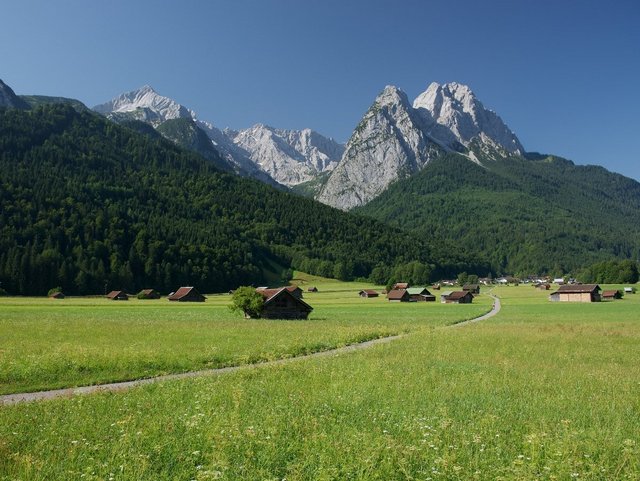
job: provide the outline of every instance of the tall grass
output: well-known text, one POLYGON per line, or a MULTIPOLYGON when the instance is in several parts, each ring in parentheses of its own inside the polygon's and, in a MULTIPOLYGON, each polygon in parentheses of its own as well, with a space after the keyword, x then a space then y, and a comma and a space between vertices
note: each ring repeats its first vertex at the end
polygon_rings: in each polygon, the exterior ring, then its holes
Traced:
POLYGON ((640 328, 637 315, 640 297, 598 305, 562 305, 547 303, 546 297, 521 287, 500 289, 504 310, 496 318, 459 329, 417 329, 399 341, 360 352, 278 366, 265 366, 217 377, 165 382, 120 393, 102 394, 0 408, 0 479, 49 480, 53 479, 134 480, 180 479, 357 480, 635 480, 640 479, 640 365, 640 328))

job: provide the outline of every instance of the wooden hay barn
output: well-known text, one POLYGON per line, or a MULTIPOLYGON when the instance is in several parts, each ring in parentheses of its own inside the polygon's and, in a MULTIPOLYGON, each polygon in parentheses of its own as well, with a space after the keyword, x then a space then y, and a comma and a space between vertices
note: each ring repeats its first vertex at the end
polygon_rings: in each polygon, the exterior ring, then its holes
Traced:
POLYGON ((411 302, 435 302, 435 296, 431 294, 429 290, 423 287, 416 287, 407 289, 407 294, 408 292, 411 302))
POLYGON ((441 297, 441 302, 446 303, 454 303, 461 304, 472 303, 473 299, 473 295, 468 291, 454 291, 445 296, 444 293, 441 297))
POLYGON ((318 291, 317 287, 313 286, 315 287, 310 287, 306 290, 309 292, 317 293, 318 291))
POLYGON ((393 302, 409 302, 410 298, 409 294, 406 289, 393 289, 387 293, 387 297, 388 301, 393 302))
POLYGON ((463 291, 467 291, 472 293, 473 294, 479 294, 480 292, 480 288, 479 284, 464 284, 462 288, 463 291))
POLYGON ((153 289, 142 289, 138 295, 138 298, 141 299, 149 300, 156 299, 160 299, 160 294, 157 290, 153 289))
POLYGON ((49 297, 52 299, 64 299, 65 297, 65 295, 61 292, 55 292, 49 297))
POLYGON ((167 298, 169 301, 188 302, 204 302, 207 298, 201 294, 193 287, 181 287, 167 298))
POLYGON ((359 296, 365 298, 372 298, 377 297, 380 295, 377 291, 369 289, 364 289, 366 290, 362 290, 359 292, 359 296))
POLYGON ((392 290, 408 289, 409 287, 409 283, 403 282, 398 282, 393 285, 392 290))
POLYGON ((582 285, 561 285, 558 290, 549 296, 549 300, 553 302, 599 302, 601 299, 601 288, 596 284, 586 284, 582 285))
POLYGON ((128 301, 129 299, 128 295, 123 291, 119 290, 115 290, 108 293, 106 297, 111 300, 115 300, 128 301))
POLYGON ((622 299, 623 295, 622 294, 619 290, 607 290, 602 292, 601 298, 604 300, 611 300, 622 299))
POLYGON ((276 289, 256 289, 256 292, 260 293, 264 299, 263 311, 260 316, 267 319, 307 319, 313 308, 301 299, 295 295, 289 288, 283 287, 276 289))

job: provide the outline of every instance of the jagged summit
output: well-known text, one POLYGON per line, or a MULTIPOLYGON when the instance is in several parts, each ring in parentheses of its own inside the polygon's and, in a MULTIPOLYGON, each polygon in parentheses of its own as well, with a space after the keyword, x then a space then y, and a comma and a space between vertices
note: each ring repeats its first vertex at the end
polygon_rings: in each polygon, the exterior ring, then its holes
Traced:
MULTIPOLYGON (((110 101, 94 107, 94 110, 116 121, 133 119, 143 121, 158 129, 164 121, 185 118, 195 121, 195 125, 207 135, 213 146, 222 156, 240 175, 248 175, 270 184, 291 186, 312 180, 319 174, 333 169, 341 157, 344 150, 342 145, 309 129, 297 130, 282 130, 263 124, 257 124, 246 130, 218 129, 210 122, 197 119, 196 114, 172 99, 158 94, 149 84, 138 89, 122 94, 110 101)), ((165 137, 167 132, 163 130, 165 137)))
POLYGON ((441 85, 434 82, 410 104, 406 94, 396 86, 389 85, 379 94, 358 125, 347 144, 345 153, 338 165, 331 174, 317 197, 320 201, 345 210, 365 204, 379 195, 392 183, 417 172, 435 158, 452 151, 463 153, 475 162, 480 163, 479 157, 488 158, 510 154, 522 155, 525 151, 517 138, 497 115, 484 107, 468 86, 455 82, 441 85))
POLYGON ((365 204, 380 194, 395 180, 415 173, 435 156, 442 152, 442 148, 425 135, 421 128, 421 120, 416 114, 404 92, 395 86, 387 86, 377 97, 360 122, 348 142, 342 159, 332 173, 318 196, 318 201, 346 210, 365 204))
POLYGON ((496 113, 485 108, 468 86, 456 82, 441 84, 434 82, 429 85, 426 91, 419 95, 413 102, 413 108, 417 110, 425 122, 425 131, 435 139, 456 150, 456 142, 467 148, 475 138, 482 143, 492 143, 504 149, 509 153, 524 154, 525 150, 519 140, 496 113))
POLYGON ((120 95, 108 102, 93 107, 93 110, 103 114, 118 113, 124 113, 142 111, 137 117, 141 120, 148 121, 156 125, 166 120, 180 118, 193 118, 194 114, 185 107, 168 97, 163 96, 159 94, 149 85, 145 85, 139 89, 124 93, 120 95))

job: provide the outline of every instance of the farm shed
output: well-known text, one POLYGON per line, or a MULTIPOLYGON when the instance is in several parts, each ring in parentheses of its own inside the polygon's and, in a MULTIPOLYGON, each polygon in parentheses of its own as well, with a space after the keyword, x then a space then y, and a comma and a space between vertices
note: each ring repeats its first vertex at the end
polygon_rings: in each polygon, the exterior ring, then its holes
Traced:
POLYGON ((317 287, 313 286, 315 287, 310 287, 306 290, 309 292, 317 293, 318 291, 317 287))
POLYGON ((123 291, 119 290, 115 290, 108 293, 106 297, 111 300, 121 300, 128 301, 129 299, 128 295, 123 291))
POLYGON ((601 288, 596 284, 586 284, 582 285, 561 285, 558 290, 549 296, 549 300, 553 302, 597 302, 601 300, 601 293, 600 295, 601 288))
POLYGON ((275 289, 256 289, 256 292, 260 293, 264 299, 263 311, 261 317, 269 319, 307 319, 309 314, 314 309, 299 298, 295 296, 291 290, 285 287, 275 289))
POLYGON ((607 291, 603 291, 601 296, 603 300, 611 300, 620 299, 623 297, 621 292, 618 290, 605 290, 607 291))
POLYGON ((139 300, 140 299, 160 299, 160 294, 157 290, 153 289, 142 289, 138 295, 139 300))
POLYGON ((550 290, 550 284, 544 283, 540 284, 535 287, 540 290, 544 290, 545 291, 550 290))
POLYGON ((189 302, 204 302, 207 298, 201 294, 193 287, 181 287, 172 294, 168 296, 168 301, 189 302))
POLYGON ((409 287, 409 283, 403 282, 398 282, 393 285, 392 290, 408 289, 409 287))
POLYGON ((480 292, 480 288, 479 284, 464 284, 462 288, 463 291, 467 291, 472 293, 473 294, 479 294, 480 292))
POLYGON ((377 291, 369 289, 364 289, 366 290, 362 290, 359 292, 359 296, 365 298, 369 298, 378 297, 379 295, 379 293, 377 291))
POLYGON ((461 304, 472 303, 473 299, 473 295, 468 291, 454 291, 445 296, 443 294, 441 297, 442 302, 447 303, 456 303, 461 304))
POLYGON ((276 291, 280 289, 285 289, 295 297, 299 299, 302 299, 303 295, 303 291, 300 287, 296 286, 287 286, 285 287, 270 288, 268 287, 259 287, 255 290, 259 292, 264 291, 276 291))
POLYGON ((426 288, 422 287, 416 287, 407 289, 411 301, 418 302, 435 302, 435 296, 430 293, 426 288))
POLYGON ((387 299, 391 302, 409 302, 410 298, 409 294, 406 289, 393 289, 387 293, 387 299))
POLYGON ((627 293, 636 293, 636 288, 634 287, 624 287, 624 292, 627 293))
POLYGON ((49 297, 52 299, 64 299, 65 297, 65 295, 61 292, 55 292, 49 297))

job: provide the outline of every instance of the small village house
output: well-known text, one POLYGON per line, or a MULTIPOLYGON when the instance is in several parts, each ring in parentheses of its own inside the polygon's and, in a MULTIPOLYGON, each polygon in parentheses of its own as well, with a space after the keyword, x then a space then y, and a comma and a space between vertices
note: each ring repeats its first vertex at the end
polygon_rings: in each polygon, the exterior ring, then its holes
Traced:
POLYGON ((107 294, 107 299, 114 300, 128 301, 129 299, 128 295, 123 291, 119 290, 114 290, 107 294))
POLYGON ((169 295, 167 299, 170 301, 187 302, 204 302, 206 299, 206 297, 199 293, 195 287, 181 287, 176 291, 169 295))
POLYGON ((298 297, 289 289, 284 287, 273 289, 256 289, 256 291, 264 297, 264 303, 261 317, 268 319, 307 319, 313 308, 308 304, 298 297))
POLYGON ((411 301, 416 302, 435 302, 435 296, 430 293, 429 290, 423 287, 416 287, 407 289, 407 293, 408 293, 411 301))
POLYGON ((366 290, 362 290, 359 292, 359 296, 365 298, 372 298, 377 297, 380 295, 377 291, 369 289, 364 289, 366 290))
POLYGON ((387 297, 388 301, 393 302, 409 302, 410 298, 409 294, 406 289, 393 289, 387 293, 387 297))
POLYGON ((446 303, 452 303, 461 304, 472 303, 473 299, 473 295, 468 291, 455 291, 445 295, 441 295, 441 302, 446 303))
POLYGON ((601 288, 596 284, 586 284, 582 285, 561 285, 558 290, 549 296, 549 300, 553 302, 597 302, 601 300, 601 288))

